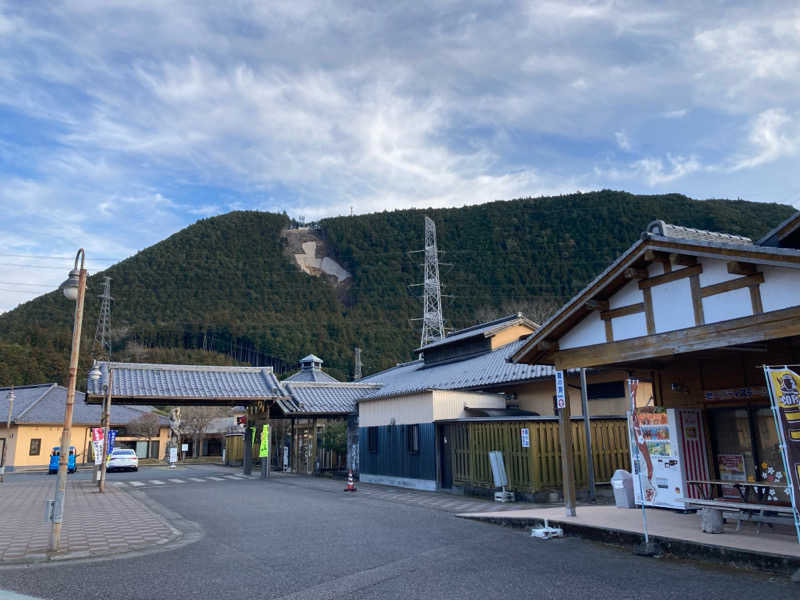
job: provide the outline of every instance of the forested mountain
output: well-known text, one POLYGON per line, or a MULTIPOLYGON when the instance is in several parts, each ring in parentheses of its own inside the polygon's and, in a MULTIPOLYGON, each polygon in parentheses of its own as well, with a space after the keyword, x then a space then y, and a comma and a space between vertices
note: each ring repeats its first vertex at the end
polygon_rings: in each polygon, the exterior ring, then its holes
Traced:
MULTIPOLYGON (((350 379, 354 345, 362 348, 365 374, 407 359, 419 340, 420 323, 409 321, 421 315, 420 287, 409 287, 422 281, 421 254, 408 254, 423 247, 423 214, 436 221, 442 263, 443 309, 447 327, 458 328, 521 309, 538 321, 576 292, 639 236, 649 222, 657 217, 671 223, 757 237, 794 212, 790 206, 723 200, 693 200, 680 195, 639 196, 613 191, 523 199, 450 209, 404 210, 322 220, 315 232, 332 256, 353 275, 339 287, 324 278, 308 276, 294 265, 281 233, 292 224, 286 215, 246 211, 202 220, 98 274, 90 275, 85 314, 81 372, 86 372, 104 275, 112 276, 114 359, 162 362, 273 364, 277 370, 292 369, 300 357, 312 352, 325 360, 325 368, 339 378, 350 379)), ((62 381, 66 378, 73 306, 60 292, 49 293, 0 316, 0 385, 62 381)))

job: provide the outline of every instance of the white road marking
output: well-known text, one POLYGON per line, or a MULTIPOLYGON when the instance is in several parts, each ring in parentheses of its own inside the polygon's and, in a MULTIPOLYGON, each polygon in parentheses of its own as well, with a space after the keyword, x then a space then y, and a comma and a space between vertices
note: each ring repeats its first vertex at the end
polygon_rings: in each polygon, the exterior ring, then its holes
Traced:
POLYGON ((210 476, 206 478, 209 480, 220 481, 224 481, 224 479, 219 477, 210 476))
POLYGON ((228 479, 231 479, 236 480, 240 479, 239 477, 232 475, 225 475, 224 477, 228 479))
POLYGON ((176 483, 185 483, 185 481, 180 479, 169 479, 168 481, 176 483))
POLYGON ((200 478, 194 477, 193 477, 188 478, 192 481, 197 482, 205 482, 205 480, 200 478))
POLYGON ((136 487, 142 486, 146 484, 145 483, 140 481, 128 481, 129 485, 136 487))
POLYGON ((125 486, 126 484, 126 482, 120 481, 119 481, 112 482, 113 485, 118 486, 125 486))
POLYGON ((164 481, 160 480, 149 480, 148 484, 149 483, 151 483, 157 485, 164 485, 165 483, 164 481))

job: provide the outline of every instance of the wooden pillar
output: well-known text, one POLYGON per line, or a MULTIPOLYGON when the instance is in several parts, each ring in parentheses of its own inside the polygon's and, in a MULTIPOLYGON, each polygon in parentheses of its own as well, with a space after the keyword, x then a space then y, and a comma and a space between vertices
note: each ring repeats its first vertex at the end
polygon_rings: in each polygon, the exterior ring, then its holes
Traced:
POLYGON ((251 441, 251 431, 250 429, 252 422, 248 411, 246 419, 242 446, 243 458, 243 473, 249 476, 252 472, 252 463, 251 456, 252 458, 251 441))
POLYGON ((576 516, 576 495, 575 491, 576 487, 574 471, 574 459, 572 449, 572 432, 570 420, 571 412, 569 392, 569 387, 566 383, 566 371, 564 375, 565 383, 564 387, 565 393, 565 407, 559 410, 559 432, 561 451, 561 463, 562 469, 563 491, 566 512, 566 516, 571 517, 576 516))
POLYGON ((580 375, 581 396, 582 406, 582 412, 584 421, 585 443, 585 449, 587 465, 588 491, 589 499, 592 503, 596 501, 595 477, 593 461, 593 454, 590 419, 588 408, 588 389, 585 368, 580 368, 580 375))
POLYGON ((313 418, 311 422, 311 441, 312 445, 311 460, 311 469, 312 473, 316 472, 317 448, 317 419, 313 418))

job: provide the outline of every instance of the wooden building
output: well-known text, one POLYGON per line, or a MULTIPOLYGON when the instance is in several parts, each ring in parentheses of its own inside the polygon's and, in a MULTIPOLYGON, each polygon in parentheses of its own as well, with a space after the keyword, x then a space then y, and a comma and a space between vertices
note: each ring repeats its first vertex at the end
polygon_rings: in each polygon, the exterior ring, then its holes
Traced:
MULTIPOLYGON (((786 478, 761 365, 791 365, 800 362, 800 212, 757 241, 743 237, 682 227, 655 220, 630 248, 562 308, 515 351, 511 359, 517 364, 553 364, 557 369, 598 368, 623 370, 632 378, 653 384, 653 410, 691 408, 699 410, 699 424, 692 424, 691 433, 699 437, 703 452, 693 469, 711 479, 735 479, 748 482, 778 483, 786 478)), ((785 487, 776 487, 770 501, 785 504, 788 500, 785 487)), ((676 443, 669 449, 676 457, 684 452, 684 465, 693 461, 676 443)), ((682 492, 696 498, 699 491, 689 484, 682 492)), ((684 483, 692 477, 684 472, 684 483)))
MULTIPOLYGON (((430 490, 458 488, 467 491, 490 488, 488 449, 502 449, 509 460, 514 456, 515 491, 531 493, 560 485, 560 467, 558 462, 557 424, 554 420, 554 372, 551 366, 511 364, 508 359, 538 327, 519 313, 454 332, 443 339, 417 349, 419 359, 366 377, 362 381, 379 384, 381 388, 359 399, 359 423, 360 477, 364 481, 430 490), (529 446, 522 446, 523 429, 532 436, 529 446), (481 440, 496 439, 494 448, 485 447, 481 440), (505 433, 492 437, 500 429, 505 433)), ((613 437, 616 454, 611 467, 626 467, 627 439, 621 432, 624 428, 624 372, 592 372, 588 405, 590 417, 610 417, 618 431, 613 437)), ((573 371, 568 378, 569 385, 578 385, 578 373, 573 371)), ((580 397, 576 395, 576 414, 580 412, 580 397)), ((605 463, 598 457, 598 470, 605 463)))

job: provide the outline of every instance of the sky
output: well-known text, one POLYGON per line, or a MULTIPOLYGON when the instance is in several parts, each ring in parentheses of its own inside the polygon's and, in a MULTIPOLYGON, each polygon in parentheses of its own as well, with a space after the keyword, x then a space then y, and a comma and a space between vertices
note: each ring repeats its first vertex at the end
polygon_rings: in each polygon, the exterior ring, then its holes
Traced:
POLYGON ((85 247, 89 273, 97 272, 202 218, 242 209, 282 212, 309 221, 324 217, 414 207, 441 207, 608 188, 646 194, 677 192, 696 198, 732 198, 800 205, 800 6, 795 2, 460 2, 410 3, 374 2, 73 0, 69 2, 0 2, 0 254, 6 275, 0 282, 0 313, 57 287, 70 270, 77 247, 85 247))

